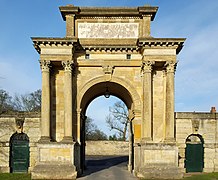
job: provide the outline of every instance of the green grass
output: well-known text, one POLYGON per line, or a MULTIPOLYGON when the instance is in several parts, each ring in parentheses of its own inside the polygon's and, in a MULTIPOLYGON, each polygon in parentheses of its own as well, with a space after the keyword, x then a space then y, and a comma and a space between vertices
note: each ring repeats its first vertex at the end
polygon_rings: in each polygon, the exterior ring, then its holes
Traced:
POLYGON ((193 176, 184 178, 184 180, 218 180, 218 173, 206 173, 208 174, 194 175, 193 176))
MULTIPOLYGON (((31 180, 31 178, 30 174, 18 173, 0 173, 0 180, 31 180)), ((206 174, 195 175, 188 177, 184 178, 184 180, 218 180, 218 173, 208 173, 206 174)))
POLYGON ((30 174, 22 173, 0 173, 0 180, 31 180, 31 175, 30 174))

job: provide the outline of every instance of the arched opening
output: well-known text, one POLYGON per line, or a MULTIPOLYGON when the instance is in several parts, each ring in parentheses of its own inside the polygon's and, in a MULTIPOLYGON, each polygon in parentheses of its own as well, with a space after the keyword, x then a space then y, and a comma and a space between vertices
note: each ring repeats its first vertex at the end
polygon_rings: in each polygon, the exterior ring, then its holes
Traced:
POLYGON ((204 141, 201 135, 197 134, 192 134, 188 136, 186 140, 185 158, 185 164, 186 172, 202 172, 204 167, 204 149, 203 144, 204 146, 204 141))
MULTIPOLYGON (((132 96, 126 88, 119 84, 114 82, 102 82, 95 84, 92 86, 83 94, 80 107, 81 109, 81 122, 80 120, 81 128, 80 132, 81 152, 81 169, 84 169, 85 167, 85 121, 87 114, 87 108, 92 101, 96 98, 102 96, 106 96, 104 97, 108 98, 108 96, 114 96, 118 98, 124 102, 128 110, 128 112, 132 112, 134 107, 133 100, 132 96)), ((132 126, 131 124, 132 118, 129 118, 130 130, 129 137, 131 140, 129 143, 129 156, 127 157, 129 162, 128 165, 132 167, 133 161, 132 149, 133 139, 131 133, 132 135, 132 126)))
POLYGON ((17 133, 17 132, 13 134, 10 139, 10 165, 9 163, 10 168, 10 172, 13 173, 20 172, 18 173, 23 172, 27 173, 28 172, 29 164, 29 158, 30 154, 29 149, 29 137, 24 133, 17 133))

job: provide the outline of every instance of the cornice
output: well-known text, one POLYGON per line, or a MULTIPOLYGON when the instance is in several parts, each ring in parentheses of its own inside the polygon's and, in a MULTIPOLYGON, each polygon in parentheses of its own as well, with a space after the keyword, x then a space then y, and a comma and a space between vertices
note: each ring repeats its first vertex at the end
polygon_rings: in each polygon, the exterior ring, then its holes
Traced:
POLYGON ((127 17, 125 16, 132 17, 141 17, 144 15, 149 15, 151 16, 151 20, 154 20, 154 18, 158 9, 158 7, 147 6, 137 7, 78 7, 71 5, 66 5, 68 6, 63 6, 59 7, 61 13, 64 20, 66 20, 66 15, 73 14, 78 18, 82 18, 84 17, 91 18, 113 17, 127 17))
POLYGON ((178 54, 181 50, 186 39, 187 38, 139 38, 138 42, 138 46, 142 48, 145 47, 155 47, 172 48, 176 48, 176 53, 178 54))
POLYGON ((130 46, 128 47, 126 46, 127 47, 123 46, 122 47, 116 46, 107 47, 105 46, 97 46, 93 47, 89 46, 83 46, 83 50, 91 52, 109 53, 137 53, 139 50, 139 48, 135 46, 130 46))
POLYGON ((40 45, 41 46, 48 47, 48 46, 52 47, 53 46, 73 46, 76 42, 77 44, 78 39, 76 38, 48 38, 36 37, 32 37, 33 44, 38 53, 40 53, 41 49, 40 45))
POLYGON ((76 48, 76 50, 84 50, 92 52, 113 52, 119 53, 128 52, 138 52, 139 49, 137 45, 137 39, 79 39, 79 43, 80 43, 76 48))

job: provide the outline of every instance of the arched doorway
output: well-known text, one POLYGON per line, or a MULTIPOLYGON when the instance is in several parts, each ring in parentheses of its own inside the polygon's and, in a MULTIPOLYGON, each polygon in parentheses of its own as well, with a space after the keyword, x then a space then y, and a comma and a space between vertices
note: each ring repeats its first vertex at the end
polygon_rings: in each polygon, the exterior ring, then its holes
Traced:
MULTIPOLYGON (((81 108, 81 118, 80 122, 81 126, 80 132, 81 152, 81 168, 83 171, 85 164, 85 135, 84 137, 86 112, 88 106, 92 100, 93 100, 97 97, 104 95, 107 98, 108 95, 112 95, 118 98, 123 101, 128 109, 129 112, 133 112, 134 110, 134 106, 133 99, 129 91, 123 86, 117 83, 113 82, 100 82, 93 85, 85 91, 85 92, 82 97, 80 106, 81 108)), ((133 167, 132 166, 133 162, 133 154, 135 154, 131 152, 132 150, 133 139, 131 135, 130 147, 129 166, 133 167)), ((129 113, 130 125, 132 123, 133 117, 133 113, 129 113)), ((132 125, 129 126, 132 127, 132 125)), ((132 130, 129 131, 132 132, 132 130)))
POLYGON ((186 140, 185 159, 185 164, 186 172, 201 172, 203 171, 204 163, 204 146, 203 148, 204 142, 202 136, 198 134, 192 134, 188 136, 186 140))
POLYGON ((18 172, 28 172, 29 162, 29 137, 24 133, 17 133, 17 132, 13 134, 10 139, 10 171, 11 173, 18 172))

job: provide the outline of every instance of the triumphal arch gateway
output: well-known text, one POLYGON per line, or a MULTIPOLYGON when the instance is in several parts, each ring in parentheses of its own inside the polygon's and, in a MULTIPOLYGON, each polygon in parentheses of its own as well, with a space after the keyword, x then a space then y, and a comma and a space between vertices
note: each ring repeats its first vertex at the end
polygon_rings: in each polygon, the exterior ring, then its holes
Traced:
POLYGON ((60 7, 63 19, 66 23, 66 36, 62 38, 32 38, 35 48, 40 55, 40 63, 42 74, 41 138, 38 143, 38 162, 32 172, 32 179, 73 179, 84 170, 84 125, 86 110, 90 102, 97 97, 108 93, 122 99, 129 109, 129 118, 132 124, 133 140, 130 149, 129 168, 136 176, 151 177, 158 177, 161 171, 161 176, 174 178, 181 177, 181 172, 178 166, 178 150, 175 139, 174 98, 174 78, 177 61, 177 55, 182 48, 185 38, 155 38, 151 36, 150 25, 154 19, 158 8, 149 6, 126 8, 78 7, 69 5, 60 7))

